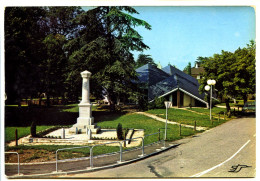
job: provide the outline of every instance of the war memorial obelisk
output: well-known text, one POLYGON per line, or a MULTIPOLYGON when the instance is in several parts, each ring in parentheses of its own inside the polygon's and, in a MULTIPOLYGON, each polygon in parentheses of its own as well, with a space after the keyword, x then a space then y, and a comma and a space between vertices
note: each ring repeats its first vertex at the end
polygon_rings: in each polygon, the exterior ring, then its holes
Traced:
POLYGON ((78 103, 79 109, 79 116, 77 119, 77 123, 72 126, 72 128, 70 128, 70 132, 72 133, 76 133, 78 130, 78 133, 86 133, 88 128, 89 129, 90 129, 92 134, 96 134, 100 129, 100 127, 97 127, 94 123, 94 117, 92 117, 92 104, 90 101, 90 87, 89 83, 91 74, 92 73, 88 71, 84 71, 80 73, 83 80, 82 83, 82 99, 80 103, 79 105, 78 103))

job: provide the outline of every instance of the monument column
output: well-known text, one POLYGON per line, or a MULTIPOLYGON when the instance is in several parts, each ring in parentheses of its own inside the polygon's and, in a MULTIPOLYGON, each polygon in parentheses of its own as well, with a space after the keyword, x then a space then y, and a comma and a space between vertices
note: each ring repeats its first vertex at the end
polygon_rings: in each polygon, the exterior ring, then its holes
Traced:
POLYGON ((83 79, 82 84, 82 99, 81 103, 90 103, 90 96, 89 94, 90 90, 89 85, 89 81, 91 74, 90 72, 86 71, 82 72, 81 71, 81 75, 83 79))
POLYGON ((82 72, 81 71, 82 83, 82 99, 80 103, 78 104, 79 108, 79 116, 77 119, 77 123, 72 126, 74 127, 70 128, 70 132, 75 132, 76 129, 78 129, 80 133, 86 133, 87 129, 90 129, 94 135, 96 133, 100 130, 100 128, 95 126, 94 123, 94 119, 92 116, 92 105, 90 102, 90 88, 89 84, 91 73, 92 72, 86 71, 82 72))

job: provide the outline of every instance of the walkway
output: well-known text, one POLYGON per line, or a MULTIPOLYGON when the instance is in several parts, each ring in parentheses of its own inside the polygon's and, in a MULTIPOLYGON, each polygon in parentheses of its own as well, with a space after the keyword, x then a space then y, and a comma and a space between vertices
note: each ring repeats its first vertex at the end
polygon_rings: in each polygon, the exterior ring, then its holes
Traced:
MULTIPOLYGON (((152 114, 144 112, 134 112, 137 114, 141 114, 154 119, 165 123, 166 121, 166 119, 164 119, 152 114)), ((203 130, 207 130, 208 128, 206 127, 196 126, 196 129, 199 131, 203 130)), ((172 121, 167 120, 167 124, 173 124, 180 125, 180 123, 172 121)), ((185 124, 181 124, 181 126, 194 129, 194 126, 185 124)))

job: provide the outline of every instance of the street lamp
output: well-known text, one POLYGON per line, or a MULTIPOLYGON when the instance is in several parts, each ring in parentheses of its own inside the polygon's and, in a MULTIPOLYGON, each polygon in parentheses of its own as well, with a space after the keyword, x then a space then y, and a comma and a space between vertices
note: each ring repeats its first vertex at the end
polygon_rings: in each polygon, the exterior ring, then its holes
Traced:
POLYGON ((210 78, 207 82, 208 85, 205 86, 205 90, 208 91, 210 90, 210 120, 212 120, 211 110, 212 104, 212 86, 216 84, 216 81, 214 80, 210 80, 210 78))
POLYGON ((166 112, 166 116, 165 129, 165 134, 164 139, 166 142, 167 136, 167 126, 168 112, 168 108, 170 108, 172 104, 171 101, 165 101, 164 104, 165 102, 166 112))

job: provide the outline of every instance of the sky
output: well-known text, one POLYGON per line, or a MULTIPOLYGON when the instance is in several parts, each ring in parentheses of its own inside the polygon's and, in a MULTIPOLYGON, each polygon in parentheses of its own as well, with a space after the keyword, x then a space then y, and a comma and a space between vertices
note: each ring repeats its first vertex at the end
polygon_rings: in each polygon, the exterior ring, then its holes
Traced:
POLYGON ((182 6, 176 7, 160 7, 156 6, 144 7, 134 7, 140 14, 132 16, 146 21, 152 26, 152 30, 148 30, 142 27, 137 27, 135 28, 143 38, 144 43, 151 48, 142 52, 133 52, 136 60, 140 53, 151 55, 151 56, 157 64, 159 61, 163 68, 170 63, 182 71, 187 66, 189 61, 193 67, 198 56, 207 57, 212 56, 217 53, 221 53, 221 50, 234 52, 238 48, 246 47, 250 40, 255 40, 255 13, 254 8, 247 6, 231 6, 213 7, 209 6, 203 7, 182 6))

